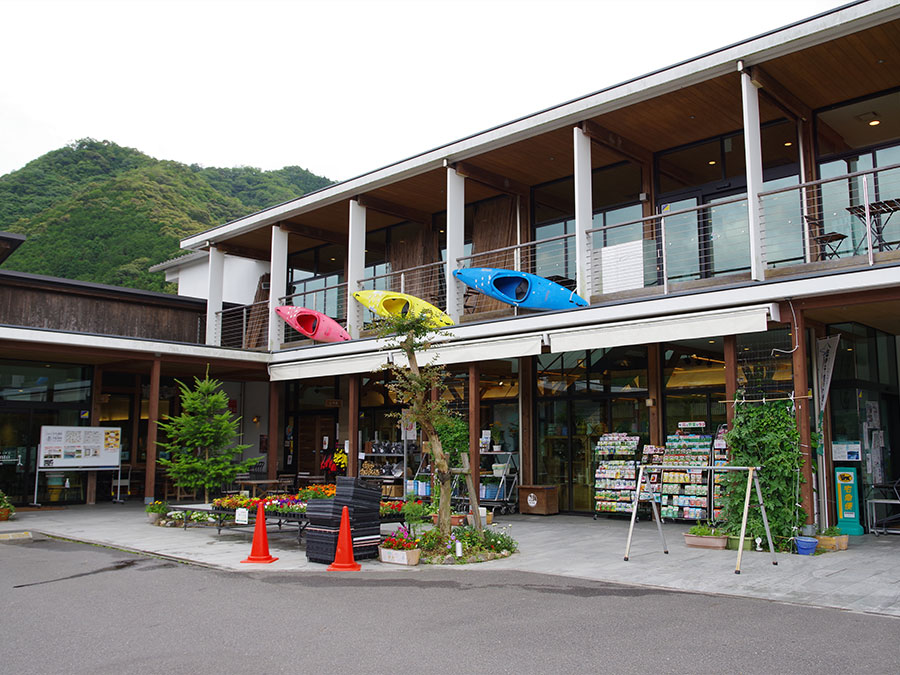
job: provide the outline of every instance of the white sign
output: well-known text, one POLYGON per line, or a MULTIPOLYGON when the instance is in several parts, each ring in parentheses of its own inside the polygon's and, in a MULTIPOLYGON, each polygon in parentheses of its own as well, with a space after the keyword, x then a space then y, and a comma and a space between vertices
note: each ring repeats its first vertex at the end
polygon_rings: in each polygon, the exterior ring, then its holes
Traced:
POLYGON ((819 410, 824 411, 829 391, 838 345, 840 338, 839 334, 817 340, 817 371, 819 382, 819 410))
POLYGON ((681 422, 678 422, 678 428, 683 429, 698 428, 703 429, 706 425, 706 421, 685 421, 681 422))
POLYGON ((235 523, 244 525, 248 524, 249 520, 249 513, 247 508, 237 508, 235 511, 235 523))
POLYGON ((99 467, 119 467, 121 459, 121 427, 78 427, 45 426, 41 428, 41 438, 39 447, 38 468, 67 469, 99 467))
POLYGON ((868 424, 869 428, 876 429, 881 427, 880 418, 880 407, 878 401, 868 401, 866 404, 866 423, 868 424))
POLYGON ((861 451, 859 442, 852 442, 850 443, 832 443, 832 452, 833 460, 838 461, 861 461, 861 451))

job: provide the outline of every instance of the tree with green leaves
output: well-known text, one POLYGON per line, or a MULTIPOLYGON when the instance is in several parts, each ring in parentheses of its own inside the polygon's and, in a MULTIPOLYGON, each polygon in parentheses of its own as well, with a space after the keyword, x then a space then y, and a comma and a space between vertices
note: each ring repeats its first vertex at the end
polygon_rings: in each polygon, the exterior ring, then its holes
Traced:
POLYGON ((228 409, 228 396, 221 388, 221 382, 209 378, 208 371, 204 379, 194 378, 194 389, 177 380, 180 390, 182 413, 157 424, 169 440, 159 442, 159 446, 170 452, 170 457, 158 460, 178 487, 190 490, 203 489, 205 503, 209 503, 209 493, 232 481, 238 473, 245 472, 258 461, 258 457, 240 461, 235 461, 249 445, 234 444, 237 433, 239 418, 234 418, 228 409))
MULTIPOLYGON (((417 424, 423 435, 423 449, 432 456, 432 473, 439 486, 438 528, 443 536, 448 537, 451 531, 452 455, 458 455, 461 449, 457 441, 461 427, 454 416, 448 409, 443 396, 431 397, 434 389, 441 395, 447 390, 445 369, 430 363, 419 365, 418 356, 429 348, 435 331, 430 325, 430 316, 427 311, 417 315, 410 314, 388 317, 378 323, 378 336, 387 340, 386 348, 398 348, 404 355, 408 365, 404 366, 391 362, 384 367, 394 378, 386 385, 395 396, 398 403, 408 410, 408 416, 417 424), (452 447, 444 448, 442 437, 453 440, 452 447)), ((473 513, 478 513, 477 495, 469 494, 473 513)), ((481 530, 481 520, 475 517, 476 529, 481 530)))

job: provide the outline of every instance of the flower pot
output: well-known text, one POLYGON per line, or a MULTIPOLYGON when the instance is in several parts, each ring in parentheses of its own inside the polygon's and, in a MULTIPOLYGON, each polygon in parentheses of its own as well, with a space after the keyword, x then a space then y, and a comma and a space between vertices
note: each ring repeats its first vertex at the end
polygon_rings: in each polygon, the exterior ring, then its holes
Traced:
POLYGON ((814 538, 818 541, 817 549, 827 551, 847 550, 849 542, 849 535, 828 536, 818 535, 814 538))
POLYGON ((378 548, 380 561, 387 563, 413 566, 419 563, 421 552, 419 548, 404 550, 386 549, 380 546, 378 548))
POLYGON ((501 477, 504 475, 507 465, 505 464, 492 464, 492 472, 494 477, 501 477))
MULTIPOLYGON (((728 536, 727 550, 736 550, 739 548, 740 537, 736 536, 728 536)), ((744 540, 743 551, 748 551, 755 550, 755 543, 753 538, 749 537, 745 537, 744 540)))
POLYGON ((0 508, 0 521, 6 521, 9 519, 10 513, 10 509, 8 508, 0 508))
POLYGON ((692 547, 712 549, 726 549, 728 542, 728 537, 724 535, 709 536, 693 535, 684 532, 685 542, 687 546, 692 547))
POLYGON ((498 444, 492 445, 492 449, 494 453, 500 453, 502 450, 502 445, 498 444))
POLYGON ((813 555, 818 544, 818 540, 813 537, 798 536, 795 539, 798 554, 803 555, 813 555))
POLYGON ((150 525, 157 525, 162 516, 161 513, 152 512, 148 512, 147 514, 150 525))
MULTIPOLYGON (((465 521, 466 516, 463 514, 451 514, 451 526, 457 526, 462 525, 465 521)), ((433 524, 437 525, 438 521, 438 514, 432 514, 433 524)))

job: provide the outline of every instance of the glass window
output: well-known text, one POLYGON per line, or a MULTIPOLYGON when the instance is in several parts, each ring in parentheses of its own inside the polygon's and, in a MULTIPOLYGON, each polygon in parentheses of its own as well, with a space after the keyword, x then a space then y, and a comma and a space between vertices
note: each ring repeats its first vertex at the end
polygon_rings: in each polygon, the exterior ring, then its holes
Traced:
POLYGON ((65 402, 89 402, 91 391, 91 382, 90 369, 82 367, 63 364, 47 364, 36 362, 10 361, 0 361, 0 400, 16 401, 65 402))
POLYGON ((785 120, 777 123, 764 126, 761 130, 761 139, 763 163, 763 170, 774 170, 780 167, 794 167, 799 165, 799 144, 797 138, 797 125, 792 121, 785 120))
POLYGON ((612 166, 594 170, 592 174, 592 209, 596 210, 629 202, 635 202, 640 199, 641 185, 641 167, 635 163, 626 162, 612 166))
POLYGON ((657 171, 660 193, 668 193, 698 186, 722 179, 722 161, 720 144, 718 139, 677 150, 660 154, 657 161, 657 171))
POLYGON ((533 219, 535 223, 541 223, 574 218, 575 213, 574 192, 574 178, 569 178, 535 187, 532 192, 534 207, 533 219))
POLYGON ((554 354, 542 354, 538 356, 537 388, 539 396, 556 396, 565 395, 571 387, 574 391, 584 391, 586 387, 585 373, 586 365, 586 353, 579 351, 554 354))
POLYGON ((818 147, 820 156, 826 156, 845 152, 850 150, 887 144, 900 139, 900 91, 843 105, 817 114, 816 123, 818 147))

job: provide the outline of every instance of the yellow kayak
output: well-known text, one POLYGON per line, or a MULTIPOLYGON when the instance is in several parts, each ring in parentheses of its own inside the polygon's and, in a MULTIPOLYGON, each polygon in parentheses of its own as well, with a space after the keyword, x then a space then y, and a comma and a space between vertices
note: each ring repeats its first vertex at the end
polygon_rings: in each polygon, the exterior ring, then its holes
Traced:
POLYGON ((402 293, 386 291, 358 291, 353 294, 354 298, 375 314, 382 317, 403 316, 412 311, 416 316, 427 312, 430 316, 428 323, 430 327, 437 328, 455 325, 452 319, 445 313, 433 305, 416 297, 402 293))

